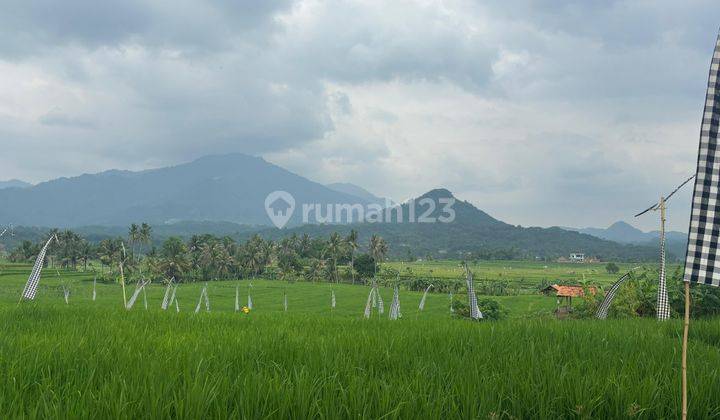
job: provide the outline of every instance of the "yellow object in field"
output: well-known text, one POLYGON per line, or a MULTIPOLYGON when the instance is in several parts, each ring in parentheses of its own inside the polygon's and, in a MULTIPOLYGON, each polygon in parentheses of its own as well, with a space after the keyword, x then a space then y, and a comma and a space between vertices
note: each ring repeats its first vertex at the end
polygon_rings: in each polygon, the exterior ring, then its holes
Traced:
POLYGON ((247 306, 243 306, 242 308, 242 312, 246 314, 247 314, 251 311, 250 310, 247 306))

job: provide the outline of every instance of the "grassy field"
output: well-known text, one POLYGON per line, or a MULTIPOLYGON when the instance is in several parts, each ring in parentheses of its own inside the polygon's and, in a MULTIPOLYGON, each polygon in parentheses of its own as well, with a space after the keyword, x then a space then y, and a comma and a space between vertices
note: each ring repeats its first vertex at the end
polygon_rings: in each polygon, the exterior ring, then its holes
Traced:
MULTIPOLYGON (((573 283, 580 283, 584 281, 600 285, 612 284, 621 274, 637 266, 642 266, 655 270, 657 265, 645 264, 615 263, 620 270, 620 274, 609 274, 606 270, 606 263, 588 263, 584 264, 523 261, 484 261, 469 264, 476 280, 505 281, 513 283, 536 284, 543 282, 556 282, 561 281, 573 283)), ((390 262, 383 265, 390 267, 404 275, 412 275, 426 277, 433 277, 441 279, 464 278, 464 272, 460 261, 449 260, 445 261, 390 262)), ((668 264, 667 268, 670 273, 677 268, 677 264, 668 264)))
MULTIPOLYGON (((256 279, 232 281, 214 281, 207 283, 212 312, 234 312, 235 289, 239 286, 241 306, 246 304, 248 292, 252 295, 254 309, 263 313, 283 313, 283 296, 287 292, 289 313, 324 314, 336 317, 355 318, 362 316, 369 291, 367 287, 342 284, 276 281, 256 279), (334 311, 330 310, 331 290, 335 292, 337 305, 334 311)), ((122 307, 122 294, 118 283, 97 283, 97 301, 91 301, 93 273, 62 271, 58 274, 55 270, 45 269, 36 300, 40 304, 65 306, 62 285, 70 290, 69 307, 92 305, 104 307, 122 307)), ((422 292, 402 291, 401 296, 401 306, 404 317, 418 319, 451 319, 449 295, 429 293, 424 311, 420 312, 418 308, 422 292)), ((548 316, 555 307, 555 299, 538 294, 517 296, 492 296, 507 310, 508 316, 516 318, 535 317, 542 313, 548 316)), ((16 304, 32 267, 6 264, 0 266, 0 304, 16 304)), ((177 296, 182 312, 193 310, 198 302, 201 289, 205 283, 182 284, 178 289, 177 296)), ((149 285, 147 291, 148 307, 155 309, 160 308, 165 288, 161 285, 149 285)), ((392 299, 393 290, 389 288, 379 288, 387 306, 392 299)), ((128 298, 132 293, 135 285, 127 285, 128 298)), ((138 308, 143 307, 142 294, 137 303, 138 308)))
MULTIPOLYGON (((211 313, 192 314, 199 297, 200 283, 179 286, 180 313, 159 310, 164 289, 152 285, 148 291, 148 310, 144 310, 142 297, 131 312, 123 309, 120 288, 115 284, 98 284, 98 300, 91 301, 92 279, 90 274, 45 272, 36 302, 16 303, 29 272, 30 266, 1 266, 0 275, 0 413, 9 418, 387 418, 679 418, 679 358, 681 325, 677 320, 659 324, 653 320, 561 321, 532 315, 553 306, 554 299, 530 295, 495 297, 508 307, 511 320, 475 323, 450 317, 447 295, 431 295, 422 314, 416 310, 421 293, 401 293, 403 319, 393 322, 384 318, 362 319, 368 287, 336 285, 337 309, 330 312, 330 285, 257 280, 252 282, 253 311, 247 315, 232 312, 236 285, 240 285, 242 303, 246 299, 249 281, 209 282, 211 313), (68 306, 62 298, 61 282, 72 290, 68 306), (282 295, 288 292, 289 312, 282 311, 282 295)), ((693 322, 690 344, 690 418, 720 417, 718 369, 720 365, 720 323, 713 320, 693 322)), ((388 306, 392 292, 386 289, 381 292, 388 306)))

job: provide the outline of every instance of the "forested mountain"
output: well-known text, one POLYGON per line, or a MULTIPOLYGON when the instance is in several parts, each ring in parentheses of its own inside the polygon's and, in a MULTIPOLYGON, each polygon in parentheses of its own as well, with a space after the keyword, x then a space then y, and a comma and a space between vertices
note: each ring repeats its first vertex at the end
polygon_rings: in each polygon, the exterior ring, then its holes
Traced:
MULTIPOLYGON (((12 223, 16 225, 70 227, 94 225, 107 226, 121 226, 138 221, 159 224, 185 220, 198 221, 215 221, 267 225, 271 224, 265 208, 265 198, 273 191, 280 190, 292 193, 299 209, 302 203, 317 203, 323 205, 329 203, 368 204, 361 198, 337 191, 288 171, 260 158, 239 154, 202 157, 192 162, 170 167, 136 172, 115 170, 69 178, 61 178, 26 188, 11 188, 0 190, 0 223, 12 223)), ((302 211, 294 211, 289 225, 301 223, 302 211)))
MULTIPOLYGON (((381 222, 371 222, 347 224, 310 224, 289 228, 281 229, 224 222, 180 222, 169 224, 157 224, 153 226, 153 242, 156 246, 171 236, 189 237, 208 233, 217 236, 228 236, 238 241, 244 241, 257 234, 267 239, 277 240, 293 235, 300 236, 307 234, 312 237, 327 237, 336 232, 346 236, 351 230, 357 230, 361 247, 367 244, 372 235, 377 234, 384 238, 389 246, 389 256, 396 258, 468 258, 507 259, 554 259, 577 251, 604 260, 626 261, 653 260, 658 258, 657 246, 645 246, 619 243, 605 240, 589 235, 558 228, 521 227, 508 224, 496 219, 469 203, 457 199, 447 189, 436 189, 400 206, 384 210, 380 216, 381 222), (437 202, 455 200, 452 206, 455 216, 451 222, 445 223, 438 220, 432 223, 421 223, 418 219, 423 216, 431 220, 448 216, 443 204, 438 204, 432 212, 427 212, 428 206, 422 200, 437 202), (412 214, 415 222, 410 222, 412 214)), ((84 226, 74 230, 92 242, 127 234, 127 227, 84 226)), ((14 238, 1 238, 0 243, 10 248, 17 245, 22 239, 38 240, 48 233, 49 229, 16 227, 14 238)), ((669 259, 677 257, 670 254, 669 259)))

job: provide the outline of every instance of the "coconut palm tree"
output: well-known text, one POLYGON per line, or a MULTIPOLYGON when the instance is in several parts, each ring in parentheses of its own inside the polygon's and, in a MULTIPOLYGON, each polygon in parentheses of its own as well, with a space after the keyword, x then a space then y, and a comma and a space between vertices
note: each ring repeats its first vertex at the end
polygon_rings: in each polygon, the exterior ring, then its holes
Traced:
POLYGON ((355 284, 354 256, 358 248, 358 234, 356 230, 352 229, 348 235, 345 239, 345 241, 350 251, 351 261, 350 260, 351 269, 352 283, 355 284))
POLYGON ((326 246, 327 253, 332 260, 333 264, 332 268, 336 283, 340 282, 339 281, 337 265, 337 260, 339 256, 342 252, 343 245, 343 241, 340 236, 337 232, 333 232, 330 236, 326 246))
POLYGON ((161 252, 161 258, 159 264, 159 268, 165 278, 170 278, 175 277, 178 281, 191 269, 191 265, 187 257, 187 248, 185 245, 179 238, 171 237, 164 242, 161 252))
POLYGON ((326 271, 326 267, 325 260, 317 258, 312 258, 309 263, 308 267, 307 267, 305 275, 307 279, 314 282, 317 280, 321 280, 323 276, 326 271))
POLYGON ((101 241, 98 247, 98 256, 102 264, 112 268, 122 259, 121 240, 119 237, 114 239, 106 239, 101 241))
POLYGON ((375 278, 377 275, 377 265, 382 262, 388 252, 388 248, 387 244, 383 238, 378 235, 371 235, 369 250, 370 248, 370 253, 375 261, 375 278))
POLYGON ((135 243, 139 240, 140 236, 140 228, 137 224, 133 223, 129 226, 128 237, 130 243, 131 253, 131 259, 134 259, 135 253, 135 243))
POLYGON ((297 250, 298 248, 298 253, 301 257, 306 258, 310 256, 312 245, 312 241, 306 232, 298 241, 297 250))
POLYGON ((235 263, 234 259, 223 244, 219 243, 214 246, 214 260, 216 271, 217 276, 220 278, 224 278, 229 274, 233 267, 235 263))
POLYGON ((215 267, 215 250, 213 245, 209 243, 205 243, 201 245, 199 252, 199 257, 197 263, 199 267, 203 274, 203 277, 206 279, 211 272, 215 267))
POLYGON ((139 238, 141 243, 147 246, 151 243, 152 233, 152 228, 149 224, 145 223, 141 223, 143 224, 140 227, 139 234, 139 238))

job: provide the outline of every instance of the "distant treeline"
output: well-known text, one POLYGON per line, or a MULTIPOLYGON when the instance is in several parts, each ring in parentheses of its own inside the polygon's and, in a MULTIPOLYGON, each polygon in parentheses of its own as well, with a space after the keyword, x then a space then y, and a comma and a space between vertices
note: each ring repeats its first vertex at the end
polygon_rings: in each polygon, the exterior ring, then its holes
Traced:
MULTIPOLYGON (((625 245, 559 229, 521 228, 503 224, 492 227, 472 225, 446 225, 434 224, 411 226, 386 224, 364 225, 306 225, 290 229, 273 229, 262 226, 251 226, 219 222, 182 222, 174 224, 151 226, 152 234, 137 251, 141 254, 149 253, 153 248, 161 249, 167 240, 175 237, 187 242, 195 237, 212 236, 220 238, 228 238, 236 243, 246 243, 255 236, 277 244, 287 238, 308 238, 321 240, 335 234, 346 237, 352 234, 357 238, 358 252, 370 254, 369 244, 373 236, 383 237, 388 247, 386 258, 396 260, 439 259, 488 260, 532 260, 549 261, 568 256, 570 252, 583 252, 602 261, 635 262, 656 260, 659 254, 657 249, 647 246, 625 245)), ((14 235, 7 234, 0 239, 0 251, 11 252, 21 246, 28 252, 28 241, 35 245, 45 240, 54 229, 34 227, 16 227, 13 231, 14 235)), ((128 228, 91 226, 72 229, 73 233, 95 246, 105 241, 122 237, 129 242, 128 228)), ((675 256, 669 255, 668 260, 676 260, 675 256)))

